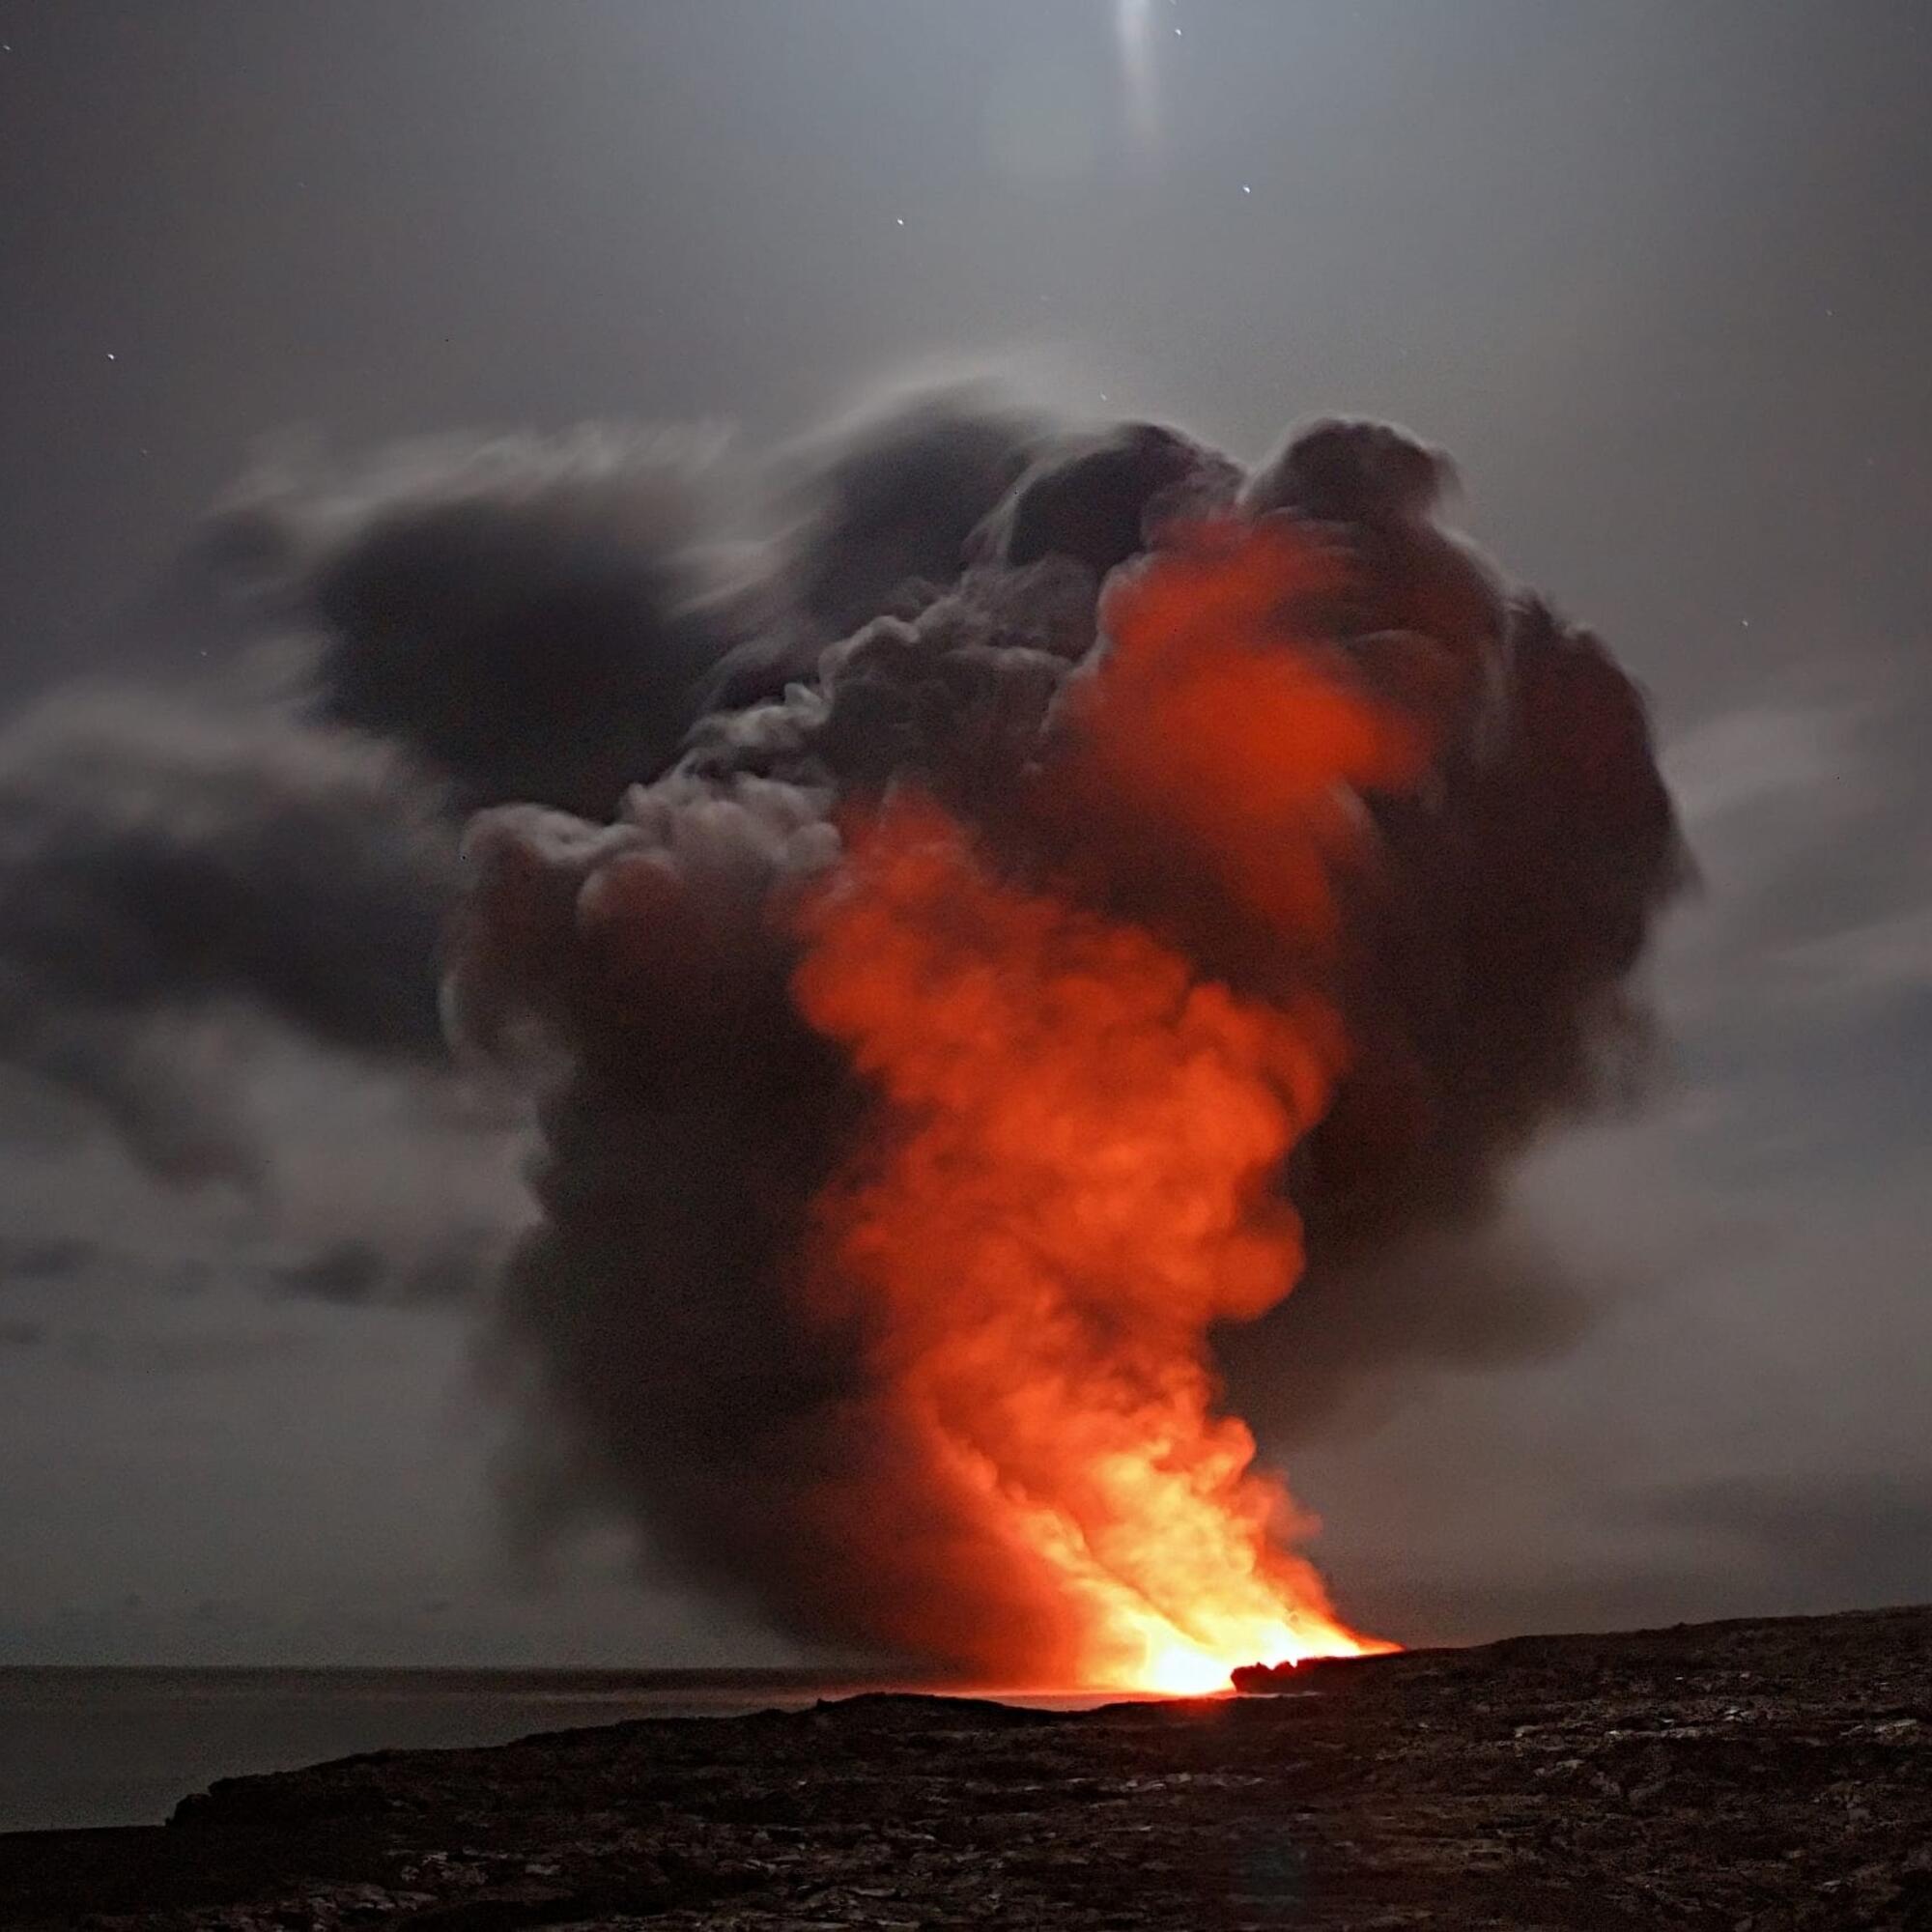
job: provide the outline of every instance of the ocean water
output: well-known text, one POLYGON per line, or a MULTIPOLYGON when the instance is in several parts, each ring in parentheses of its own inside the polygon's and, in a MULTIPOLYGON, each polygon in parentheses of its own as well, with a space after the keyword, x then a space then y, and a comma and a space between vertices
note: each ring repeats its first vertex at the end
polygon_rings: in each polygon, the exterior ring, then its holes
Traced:
POLYGON ((280 1770, 379 1748, 477 1746, 506 1742, 528 1734, 645 1717, 724 1715, 776 1707, 803 1708, 820 1697, 883 1687, 822 1675, 755 1671, 327 1670, 0 1667, 0 1831, 158 1823, 183 1797, 222 1776, 280 1770))

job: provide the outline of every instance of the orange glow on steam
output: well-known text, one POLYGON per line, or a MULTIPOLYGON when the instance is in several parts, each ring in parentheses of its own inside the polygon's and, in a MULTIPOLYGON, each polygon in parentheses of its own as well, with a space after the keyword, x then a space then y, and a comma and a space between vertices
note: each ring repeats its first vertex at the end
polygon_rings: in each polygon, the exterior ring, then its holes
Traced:
MULTIPOLYGON (((1049 1649, 1087 1686, 1187 1693, 1224 1689, 1232 1667, 1388 1648, 1340 1622, 1315 1571, 1291 1546, 1307 1525, 1239 1419, 1220 1412, 1207 1344, 1211 1323, 1256 1319, 1291 1290, 1301 1267, 1300 1225, 1278 1191, 1283 1160, 1324 1109, 1348 1047, 1320 984, 1258 999, 1201 977, 1178 950, 1047 881, 1009 882, 937 803, 901 794, 854 831, 847 861, 807 907, 796 996, 810 1023, 846 1046, 878 1102, 863 1145, 821 1202, 813 1293, 825 1314, 855 1321, 895 1419, 1059 1620, 1049 1649)), ((1070 697, 1056 757, 1084 796, 1126 800, 1293 957, 1319 959, 1334 943, 1331 880, 1363 824, 1355 792, 1404 782, 1423 756, 1415 728, 1352 688, 1318 643, 1292 635, 1283 609, 1334 583, 1334 562, 1288 526, 1263 523, 1154 557, 1108 598, 1109 654, 1070 697)))

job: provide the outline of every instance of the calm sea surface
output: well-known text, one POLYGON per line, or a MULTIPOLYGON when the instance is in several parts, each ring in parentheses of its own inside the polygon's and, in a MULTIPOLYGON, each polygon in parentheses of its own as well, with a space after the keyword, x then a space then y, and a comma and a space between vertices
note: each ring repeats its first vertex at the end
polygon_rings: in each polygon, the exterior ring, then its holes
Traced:
POLYGON ((882 1687, 819 1676, 765 1672, 696 1672, 0 1668, 0 1831, 160 1822, 179 1799, 218 1777, 291 1768, 376 1748, 473 1746, 504 1742, 535 1732, 655 1716, 726 1715, 776 1706, 804 1707, 823 1695, 882 1687))

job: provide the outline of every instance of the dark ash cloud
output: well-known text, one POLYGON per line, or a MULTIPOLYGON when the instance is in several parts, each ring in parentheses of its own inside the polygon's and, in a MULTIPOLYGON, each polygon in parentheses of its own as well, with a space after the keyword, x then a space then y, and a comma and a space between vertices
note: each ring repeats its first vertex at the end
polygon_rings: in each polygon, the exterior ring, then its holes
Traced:
POLYGON ((263 585, 265 611, 315 642, 312 707, 321 718, 403 745, 448 783, 463 809, 519 799, 607 816, 627 785, 666 763, 695 713, 696 688, 730 643, 705 545, 719 538, 713 519, 715 439, 586 430, 569 438, 435 446, 396 457, 365 477, 307 488, 233 512, 263 549, 287 560, 263 585))
MULTIPOLYGON (((1201 973, 1265 986, 1272 969, 1188 867, 1066 800, 1041 819, 1015 806, 1090 653, 1104 648, 1103 573, 1176 526, 1169 505, 1235 497, 1233 466, 1151 425, 1123 425, 1083 444, 1039 449, 936 581, 899 583, 850 636, 785 663, 786 690, 702 722, 683 761, 602 827, 526 810, 485 814, 470 835, 475 880, 451 989, 458 1027, 486 1051, 539 1039, 569 1070, 549 1092, 538 1190, 546 1218, 512 1265, 503 1329, 533 1421, 518 1497, 535 1528, 611 1510, 636 1516, 652 1545, 707 1583, 744 1593, 794 1635, 958 1662, 987 1656, 1023 1605, 995 1600, 934 1607, 927 1544, 957 1534, 933 1495, 908 1503, 900 1451, 870 1429, 853 1339, 801 1315, 793 1282, 812 1200, 863 1111, 864 1092, 791 1006, 788 904, 839 852, 838 810, 911 781, 974 824, 1019 867, 1110 852, 1109 908, 1187 945, 1201 973)), ((1423 797, 1381 809, 1382 877, 1350 916, 1342 999, 1356 1060, 1287 1180, 1312 1241, 1305 1285, 1229 1350, 1243 1402, 1307 1405, 1290 1430, 1317 1431, 1352 1387, 1406 1365, 1524 1360, 1561 1349, 1584 1320, 1578 1291, 1495 1226, 1507 1166, 1549 1123, 1629 1091, 1646 1028, 1630 978, 1653 918, 1681 877, 1680 846, 1638 695, 1595 639, 1560 619, 1434 520, 1444 460, 1385 425, 1325 422, 1293 439, 1246 488, 1252 509, 1314 524, 1352 560, 1354 584, 1326 621, 1366 668, 1429 662, 1445 748, 1423 797)))
POLYGON ((810 679, 820 652, 904 599, 913 610, 933 590, 956 580, 978 525, 995 512, 1056 429, 1048 419, 984 384, 963 383, 888 398, 779 452, 767 516, 772 541, 739 588, 741 639, 718 667, 702 692, 702 714, 729 713, 780 696, 794 678, 810 679))
MULTIPOLYGON (((1647 1034, 1630 975, 1682 866, 1639 696, 1605 652, 1436 520, 1448 460, 1388 425, 1324 419, 1293 435, 1253 473, 1164 424, 1071 427, 978 388, 900 399, 753 467, 704 439, 628 434, 417 447, 360 469, 259 480, 220 509, 191 562, 245 639, 224 683, 54 694, 0 736, 0 1054, 94 1102, 156 1172, 263 1180, 278 1147, 235 1100, 229 1065, 262 1015, 331 1055, 443 1081, 445 1021, 466 1060, 525 1068, 541 1100, 540 1226, 519 1243, 503 1278, 494 1360, 528 1424, 512 1492, 528 1537, 616 1515, 667 1562, 808 1640, 963 1662, 1031 1616, 1021 1598, 933 1604, 931 1547, 960 1533, 868 1412, 855 1336, 802 1314, 795 1280, 816 1196, 866 1112, 864 1085, 793 1006, 790 902, 840 856, 839 813, 914 783, 977 828, 1007 865, 1087 879, 1106 910, 1182 947, 1199 973, 1266 996, 1276 963, 1187 853, 1034 778, 1073 724, 1064 700, 1105 649, 1108 582, 1208 514, 1291 519, 1348 559, 1350 583, 1319 615, 1369 682, 1397 678, 1436 717, 1443 748, 1421 795, 1378 805, 1378 877, 1350 901, 1338 994, 1356 1055, 1331 1108, 1283 1179, 1310 1235, 1308 1277, 1269 1319, 1226 1340, 1230 1386, 1281 1441, 1303 1441, 1397 1394, 1411 1370, 1540 1358, 1575 1339, 1587 1296, 1499 1214, 1509 1165, 1549 1124, 1628 1091, 1647 1034)), ((261 1274, 271 1292, 348 1305, 468 1299, 502 1250, 498 1226, 391 1240, 362 1229, 287 1248, 261 1274)))
POLYGON ((196 1023, 234 1005, 254 1008, 350 1054, 432 1061, 440 1053, 433 977, 440 934, 455 891, 455 840, 437 793, 390 753, 365 740, 306 727, 264 709, 216 709, 163 693, 103 687, 56 693, 0 728, 0 1058, 98 1103, 148 1164, 182 1177, 250 1174, 257 1162, 230 1107, 221 1056, 196 1023))

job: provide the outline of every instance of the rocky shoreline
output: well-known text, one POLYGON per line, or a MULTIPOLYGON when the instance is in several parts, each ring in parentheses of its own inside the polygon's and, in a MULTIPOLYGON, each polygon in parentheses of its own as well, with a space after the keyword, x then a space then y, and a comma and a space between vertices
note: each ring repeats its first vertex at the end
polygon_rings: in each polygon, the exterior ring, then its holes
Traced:
POLYGON ((968 1699, 879 1694, 750 1718, 631 1721, 471 1750, 374 1753, 289 1774, 227 1780, 183 1802, 165 1827, 0 1835, 0 1923, 10 1928, 140 1927, 149 1932, 332 1932, 339 1927, 491 1932, 526 1927, 740 1928, 767 1932, 899 1927, 1411 1927, 1932 1928, 1932 1607, 1547 1638, 1311 1666, 1275 1684, 1281 1694, 1048 1713, 968 1699))

